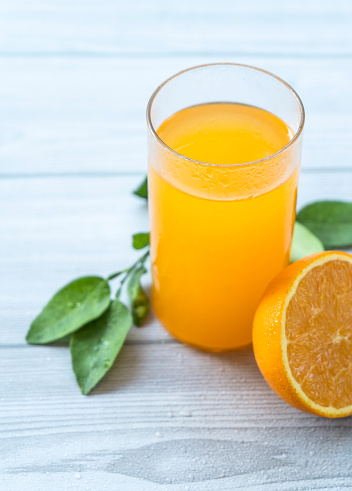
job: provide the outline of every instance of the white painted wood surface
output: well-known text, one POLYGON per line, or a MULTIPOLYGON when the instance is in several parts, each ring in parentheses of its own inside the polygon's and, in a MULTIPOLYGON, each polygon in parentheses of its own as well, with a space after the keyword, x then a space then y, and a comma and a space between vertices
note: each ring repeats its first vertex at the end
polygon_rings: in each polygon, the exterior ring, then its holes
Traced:
POLYGON ((351 54, 352 32, 350 28, 351 23, 352 7, 350 0, 297 0, 291 3, 280 0, 251 0, 246 2, 239 0, 180 0, 176 1, 154 0, 99 0, 62 0, 58 3, 54 0, 5 0, 0 7, 0 49, 7 53, 94 54, 112 55, 116 54, 133 55, 137 53, 167 54, 192 53, 202 54, 210 52, 244 54, 259 53, 280 54, 286 57, 298 53, 303 56, 351 54))
POLYGON ((0 153, 1 164, 0 175, 70 174, 144 172, 146 165, 146 140, 145 107, 150 94, 161 81, 185 67, 203 63, 220 61, 234 61, 262 67, 276 73, 294 86, 304 101, 307 113, 303 162, 304 168, 349 168, 351 164, 345 152, 346 140, 350 139, 352 132, 352 100, 350 94, 352 83, 352 58, 320 59, 285 58, 249 56, 220 56, 215 54, 211 56, 143 57, 120 58, 20 57, 0 57, 1 80, 0 119, 1 140, 0 153))
POLYGON ((67 347, 29 347, 24 340, 29 323, 56 289, 74 277, 91 273, 108 275, 136 257, 130 246, 131 233, 148 229, 147 208, 130 193, 144 175, 146 164, 144 111, 148 96, 158 83, 178 70, 191 65, 214 61, 235 61, 261 66, 287 79, 301 95, 308 111, 298 206, 318 198, 352 199, 352 161, 350 147, 352 131, 352 30, 352 4, 349 0, 284 2, 276 0, 167 2, 159 0, 46 1, 4 0, 0 4, 0 490, 158 490, 179 491, 352 489, 352 419, 332 421, 298 412, 278 399, 261 377, 250 350, 224 355, 208 355, 178 344, 163 329, 151 313, 147 327, 133 330, 113 369, 88 398, 81 396, 74 380, 67 347))

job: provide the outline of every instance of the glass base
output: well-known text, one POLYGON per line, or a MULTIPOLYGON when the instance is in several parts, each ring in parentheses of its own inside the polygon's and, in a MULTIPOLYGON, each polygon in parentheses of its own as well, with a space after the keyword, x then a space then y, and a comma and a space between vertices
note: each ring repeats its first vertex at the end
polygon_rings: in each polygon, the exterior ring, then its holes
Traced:
POLYGON ((211 347, 198 344, 190 342, 176 335, 161 322, 163 321, 159 320, 165 330, 173 337, 180 342, 200 351, 208 352, 213 353, 225 353, 237 351, 244 351, 252 348, 252 343, 249 343, 242 345, 231 347, 222 348, 220 347, 211 347))

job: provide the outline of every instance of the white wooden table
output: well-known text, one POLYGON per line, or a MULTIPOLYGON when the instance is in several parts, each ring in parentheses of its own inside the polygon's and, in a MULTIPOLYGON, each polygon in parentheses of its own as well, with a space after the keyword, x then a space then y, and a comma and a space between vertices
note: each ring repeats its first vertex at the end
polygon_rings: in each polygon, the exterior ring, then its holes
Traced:
POLYGON ((105 275, 125 266, 137 256, 130 246, 130 234, 149 229, 146 205, 130 194, 146 173, 145 108, 149 95, 159 82, 182 68, 211 61, 232 61, 256 65, 272 71, 290 82, 304 99, 307 116, 298 206, 319 198, 352 199, 352 28, 352 2, 348 0, 295 0, 200 1, 131 0, 2 0, 0 7, 0 425, 0 490, 26 491, 75 489, 84 490, 273 490, 352 489, 352 419, 327 420, 299 412, 282 402, 263 381, 250 350, 217 356, 198 352, 171 339, 152 314, 145 329, 132 329, 125 347, 110 373, 88 397, 81 396, 70 367, 68 348, 27 346, 24 339, 29 324, 50 296, 70 279, 90 273, 105 275))

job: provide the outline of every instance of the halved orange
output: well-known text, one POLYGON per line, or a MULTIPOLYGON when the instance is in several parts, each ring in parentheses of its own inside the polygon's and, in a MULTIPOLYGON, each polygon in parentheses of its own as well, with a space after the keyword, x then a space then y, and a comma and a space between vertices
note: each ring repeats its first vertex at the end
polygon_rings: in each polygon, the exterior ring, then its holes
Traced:
POLYGON ((253 344, 256 361, 265 379, 276 393, 289 404, 303 411, 331 418, 344 417, 352 414, 352 256, 346 253, 331 251, 309 256, 294 263, 281 272, 269 285, 256 311, 253 330, 253 344))

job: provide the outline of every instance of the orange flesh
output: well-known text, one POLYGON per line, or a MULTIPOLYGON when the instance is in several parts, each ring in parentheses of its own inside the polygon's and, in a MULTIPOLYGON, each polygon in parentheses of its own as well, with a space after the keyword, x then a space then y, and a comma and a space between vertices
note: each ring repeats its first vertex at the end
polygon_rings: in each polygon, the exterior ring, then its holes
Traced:
MULTIPOLYGON (((226 200, 201 198, 192 193, 192 182, 188 181, 188 193, 169 184, 155 170, 155 163, 151 162, 148 181, 151 225, 151 252, 153 281, 152 292, 153 307, 158 317, 173 335, 182 341, 212 351, 227 350, 250 344, 252 337, 252 323, 255 310, 268 283, 288 264, 294 219, 298 171, 277 187, 269 192, 261 192, 261 187, 256 187, 251 199, 226 200)), ((217 164, 232 164, 248 162, 269 156, 285 146, 292 137, 292 132, 284 122, 269 112, 247 105, 220 103, 189 107, 169 117, 159 128, 157 133, 168 146, 182 154, 193 159, 217 164)), ((201 184, 202 191, 225 193, 221 181, 209 184, 205 177, 201 184)), ((197 187, 203 175, 193 182, 197 187)), ((263 176, 263 189, 265 189, 265 176, 263 176)), ((178 171, 182 178, 182 169, 178 171)))
POLYGON ((302 279, 289 303, 286 312, 285 332, 288 344, 287 348, 288 362, 293 376, 307 397, 317 404, 338 409, 352 405, 352 311, 351 307, 352 291, 352 264, 346 261, 332 260, 310 270, 302 279))

